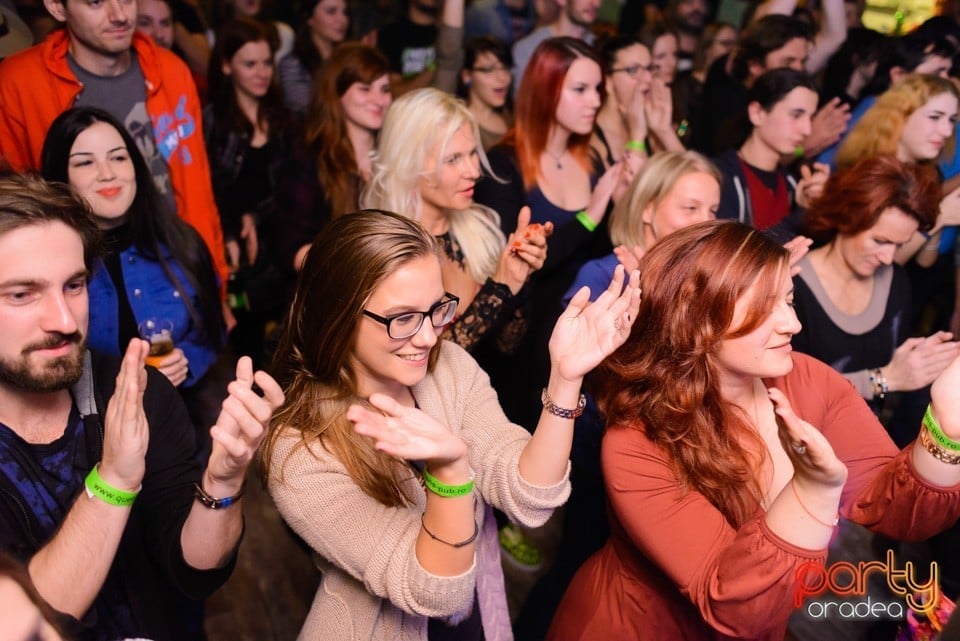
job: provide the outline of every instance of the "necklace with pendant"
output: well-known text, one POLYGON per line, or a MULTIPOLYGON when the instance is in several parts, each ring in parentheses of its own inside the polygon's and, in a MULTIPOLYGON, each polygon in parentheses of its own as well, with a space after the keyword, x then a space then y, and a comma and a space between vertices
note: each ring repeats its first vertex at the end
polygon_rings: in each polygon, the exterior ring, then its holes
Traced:
POLYGON ((545 147, 544 152, 551 157, 555 161, 557 170, 562 170, 563 166, 561 160, 563 156, 566 152, 566 149, 558 155, 555 155, 547 149, 545 147))

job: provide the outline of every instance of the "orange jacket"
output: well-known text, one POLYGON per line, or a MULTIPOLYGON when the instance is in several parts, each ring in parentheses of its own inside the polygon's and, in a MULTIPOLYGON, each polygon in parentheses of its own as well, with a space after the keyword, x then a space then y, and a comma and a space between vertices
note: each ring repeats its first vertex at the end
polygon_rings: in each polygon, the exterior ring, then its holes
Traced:
MULTIPOLYGON (((154 45, 153 40, 136 33, 132 44, 145 77, 146 91, 146 109, 152 120, 155 141, 168 166, 178 214, 201 234, 209 249, 224 288, 229 272, 226 261, 221 226, 212 188, 209 165, 201 129, 201 106, 189 69, 174 53, 154 45)), ((39 170, 43 143, 49 127, 55 118, 73 105, 83 88, 67 64, 69 38, 65 28, 51 33, 43 42, 4 60, 0 65, 0 153, 15 170, 39 170)))

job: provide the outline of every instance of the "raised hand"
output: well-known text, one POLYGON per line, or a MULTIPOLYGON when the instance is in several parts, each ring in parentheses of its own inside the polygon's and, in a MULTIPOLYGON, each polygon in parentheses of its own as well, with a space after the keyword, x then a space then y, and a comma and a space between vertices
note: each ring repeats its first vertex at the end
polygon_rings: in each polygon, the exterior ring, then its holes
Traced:
POLYGON ((790 268, 790 273, 791 277, 795 276, 801 271, 797 264, 808 252, 813 243, 812 239, 802 236, 797 236, 784 244, 783 247, 788 250, 790 254, 788 263, 790 268))
POLYGON ((436 420, 419 409, 404 406, 385 394, 372 394, 368 401, 378 412, 357 404, 349 406, 346 416, 353 423, 357 432, 372 439, 376 449, 402 460, 423 461, 434 466, 443 466, 465 459, 468 450, 462 439, 436 420))
POLYGON ((960 358, 955 358, 943 371, 931 385, 931 405, 934 416, 945 434, 953 440, 960 441, 960 396, 957 392, 960 387, 960 358))
POLYGON ((616 189, 620 181, 620 175, 623 162, 622 160, 610 166, 600 178, 594 188, 592 193, 590 202, 585 210, 586 214, 598 225, 606 215, 607 208, 616 189))
POLYGON ((143 400, 147 377, 144 365, 150 344, 140 339, 132 339, 127 347, 116 382, 115 390, 108 403, 104 421, 104 435, 103 454, 99 472, 104 481, 120 490, 133 491, 140 487, 145 471, 145 456, 149 440, 149 430, 143 407, 143 400))
POLYGON ((624 267, 626 273, 631 273, 639 268, 640 262, 646 252, 638 245, 629 248, 624 245, 621 245, 614 248, 614 253, 617 258, 619 263, 624 267))
POLYGON ((831 488, 841 487, 846 481, 848 472, 844 463, 839 460, 828 441, 821 432, 795 414, 786 397, 779 389, 771 388, 767 392, 774 405, 774 410, 778 418, 779 436, 784 449, 793 464, 796 479, 831 488))
POLYGON ((553 225, 548 222, 545 226, 538 223, 530 224, 530 208, 525 206, 519 211, 517 230, 509 236, 500 257, 493 279, 508 286, 514 294, 518 292, 529 277, 531 273, 541 268, 546 260, 547 248, 546 238, 552 233, 553 225))
POLYGON ((648 131, 647 113, 647 93, 649 89, 641 82, 637 82, 631 96, 629 103, 626 105, 620 104, 620 110, 622 115, 625 120, 629 134, 632 140, 638 140, 642 141, 646 139, 648 131))
POLYGON ((654 78, 651 84, 650 91, 645 110, 649 130, 661 137, 665 131, 672 129, 672 118, 673 108, 671 90, 662 80, 654 78))
POLYGON ((635 271, 631 273, 629 284, 624 288, 625 273, 624 268, 618 265, 609 286, 593 303, 589 303, 590 289, 585 286, 577 292, 555 325, 549 344, 553 371, 562 378, 570 381, 579 380, 622 344, 629 335, 639 308, 641 293, 639 272, 635 271))
POLYGON ((214 482, 233 486, 238 490, 250 461, 266 434, 267 425, 274 411, 283 403, 284 395, 280 387, 270 375, 262 371, 254 373, 251 359, 245 355, 239 359, 236 369, 236 379, 228 385, 228 396, 224 401, 216 423, 210 430, 213 446, 206 472, 207 476, 214 482), (253 390, 254 382, 264 391, 262 397, 253 390))
POLYGON ((801 177, 796 189, 796 201, 799 206, 806 209, 818 198, 822 195, 824 187, 830 175, 830 169, 829 165, 822 163, 814 163, 813 169, 806 165, 800 166, 801 177))
POLYGON ((937 332, 925 338, 909 338, 897 348, 890 363, 882 369, 890 391, 912 391, 930 385, 960 354, 960 343, 952 340, 953 336, 950 332, 937 332))
POLYGON ((808 157, 813 157, 831 145, 838 141, 846 130, 850 115, 850 107, 835 97, 814 114, 811 121, 811 132, 804 141, 803 146, 804 154, 808 157))

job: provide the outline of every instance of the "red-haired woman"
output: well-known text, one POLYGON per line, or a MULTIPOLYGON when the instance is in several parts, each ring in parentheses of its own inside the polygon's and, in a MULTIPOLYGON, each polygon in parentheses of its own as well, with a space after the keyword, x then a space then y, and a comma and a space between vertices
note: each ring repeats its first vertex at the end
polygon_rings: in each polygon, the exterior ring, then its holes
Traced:
POLYGON ((375 139, 392 100, 389 78, 389 63, 377 49, 356 43, 344 43, 337 47, 322 68, 304 125, 305 137, 288 162, 278 195, 278 260, 289 276, 300 269, 310 244, 323 225, 332 219, 359 209, 360 192, 370 178, 375 139))
POLYGON ((566 37, 546 39, 533 53, 517 93, 514 125, 502 142, 487 153, 495 178, 482 181, 476 185, 475 200, 500 213, 502 229, 509 233, 516 229, 518 212, 525 205, 530 207, 532 223, 554 223, 546 261, 538 276, 527 338, 510 363, 483 364, 495 370, 491 373, 508 415, 521 425, 534 425, 538 411, 537 394, 549 369, 546 346, 549 330, 560 313, 560 300, 582 264, 612 251, 603 223, 619 173, 618 163, 597 181, 602 165, 591 153, 590 138, 604 95, 604 78, 601 64, 592 49, 580 40, 566 37), (500 380, 496 367, 503 365, 509 380, 500 380))
POLYGON ((791 337, 802 329, 794 311, 788 251, 758 231, 733 221, 710 221, 679 230, 659 241, 641 261, 643 299, 628 341, 599 366, 599 399, 609 424, 602 443, 602 463, 611 511, 611 536, 606 545, 581 568, 561 604, 547 639, 621 639, 711 641, 721 639, 783 640, 798 585, 815 578, 840 516, 897 539, 923 538, 948 527, 960 516, 960 405, 960 359, 954 361, 933 384, 931 410, 936 426, 922 426, 919 441, 899 452, 861 397, 842 376, 816 359, 791 351, 791 337))
POLYGON ((823 243, 798 262, 800 273, 794 278, 797 315, 805 328, 795 338, 793 347, 830 365, 852 382, 864 398, 877 405, 888 392, 917 390, 930 384, 960 352, 960 343, 954 342, 949 332, 937 332, 926 338, 909 338, 913 325, 910 310, 910 285, 904 269, 894 262, 894 253, 918 231, 929 231, 936 221, 941 195, 938 173, 933 166, 904 163, 891 156, 874 156, 863 160, 829 178, 822 197, 814 202, 805 217, 806 234, 823 243))

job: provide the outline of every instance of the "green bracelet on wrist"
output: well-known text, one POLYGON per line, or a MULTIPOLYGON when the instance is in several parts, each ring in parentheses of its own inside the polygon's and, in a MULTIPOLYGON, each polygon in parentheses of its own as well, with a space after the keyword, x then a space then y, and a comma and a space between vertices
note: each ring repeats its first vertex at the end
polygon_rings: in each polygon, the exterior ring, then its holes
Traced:
POLYGON ((594 232, 598 225, 594 220, 590 218, 586 211, 587 210, 581 210, 576 214, 575 218, 586 230, 590 232, 594 232))
POLYGON ((448 485, 443 483, 429 473, 425 468, 422 473, 424 484, 426 488, 436 495, 446 498, 452 498, 465 496, 470 494, 474 488, 475 482, 472 477, 467 483, 460 485, 448 485))
POLYGON ((646 141, 634 139, 626 142, 625 146, 626 150, 632 151, 645 152, 647 149, 645 142, 646 141))
POLYGON ((95 497, 108 504, 116 506, 125 507, 132 505, 142 487, 138 487, 136 491, 130 492, 118 489, 110 485, 103 480, 98 471, 99 462, 90 471, 85 480, 86 494, 91 498, 95 497))
POLYGON ((938 423, 932 413, 931 405, 928 405, 922 420, 924 426, 936 443, 943 447, 956 452, 960 452, 960 443, 950 438, 944 434, 938 423))

